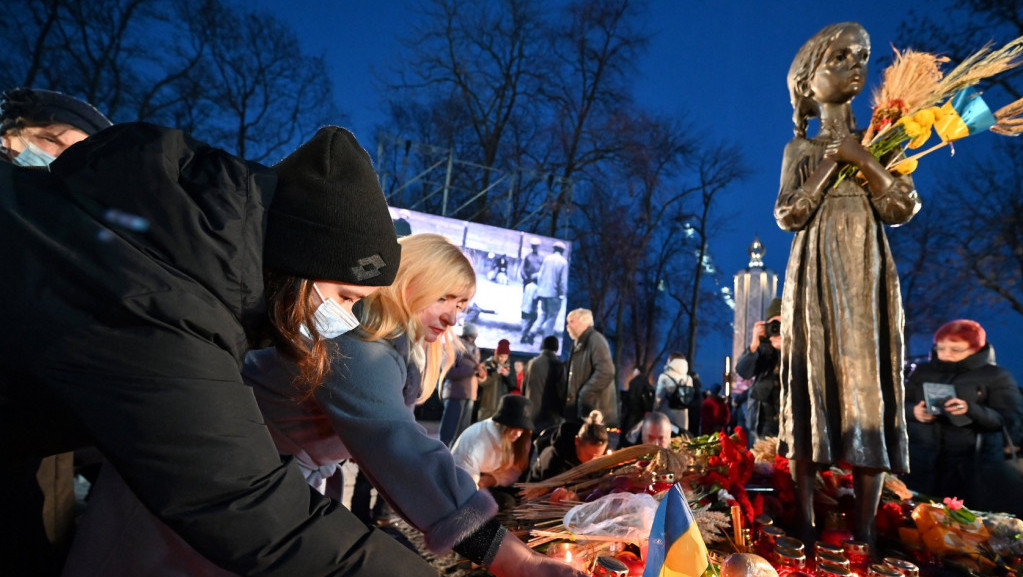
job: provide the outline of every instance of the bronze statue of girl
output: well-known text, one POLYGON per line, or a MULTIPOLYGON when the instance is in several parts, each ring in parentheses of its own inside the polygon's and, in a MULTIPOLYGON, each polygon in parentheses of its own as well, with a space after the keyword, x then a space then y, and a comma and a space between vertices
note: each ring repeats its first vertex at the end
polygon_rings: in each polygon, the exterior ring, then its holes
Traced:
POLYGON ((906 472, 909 465, 905 419, 903 411, 903 315, 897 274, 883 226, 904 224, 921 208, 911 177, 893 175, 861 144, 862 134, 856 127, 850 102, 864 87, 870 50, 868 34, 858 23, 846 22, 825 27, 799 49, 787 76, 794 113, 795 138, 786 145, 775 215, 781 229, 795 232, 783 290, 780 437, 779 453, 792 460, 801 537, 811 543, 814 536, 813 498, 816 467, 841 461, 853 467, 856 502, 853 530, 858 539, 875 542, 874 516, 880 497, 885 471, 906 472), (836 183, 839 170, 847 164, 857 167, 859 174, 836 183), (809 118, 819 118, 819 132, 811 139, 806 135, 809 118))

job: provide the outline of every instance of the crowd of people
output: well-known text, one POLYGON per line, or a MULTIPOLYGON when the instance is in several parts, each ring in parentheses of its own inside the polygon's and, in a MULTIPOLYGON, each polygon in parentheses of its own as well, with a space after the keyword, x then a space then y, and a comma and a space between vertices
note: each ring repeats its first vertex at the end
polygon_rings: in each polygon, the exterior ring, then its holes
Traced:
MULTIPOLYGON (((534 552, 501 525, 496 513, 515 504, 514 483, 548 479, 617 448, 640 443, 668 447, 673 436, 695 436, 744 427, 752 440, 783 437, 807 463, 817 460, 804 451, 831 450, 808 442, 786 419, 808 426, 810 403, 786 385, 786 371, 800 371, 794 339, 791 297, 772 301, 735 370, 748 385, 741 390, 703 385, 683 353, 671 353, 658 373, 637 371, 620 391, 609 345, 588 308, 571 309, 565 318, 572 349, 562 354, 552 326, 566 296, 567 262, 560 241, 542 258, 533 244, 520 273, 531 308, 524 307, 520 343, 543 339, 538 356, 515 360, 507 338, 486 356, 475 343, 478 329, 463 316, 475 293, 477 274, 463 250, 439 234, 397 235, 369 155, 350 131, 328 125, 272 168, 244 161, 176 130, 143 123, 113 124, 93 106, 59 92, 23 88, 4 92, 0 136, 0 267, 18 272, 1 285, 0 312, 6 328, 0 346, 0 432, 6 440, 0 477, 0 509, 7 525, 22 528, 2 546, 5 566, 24 574, 269 575, 434 575, 423 559, 373 527, 368 488, 421 533, 432 552, 454 551, 500 576, 581 575, 576 570, 534 552), (75 451, 94 446, 103 457, 84 514, 77 514, 71 489, 75 451), (437 437, 428 434, 413 413, 436 389, 444 405, 437 437), (359 465, 352 513, 340 505, 339 468, 348 459, 359 465)), ((956 319, 936 331, 931 359, 912 369, 891 421, 905 420, 912 468, 905 477, 914 490, 967 497, 978 505, 1023 514, 1014 499, 1023 483, 1004 459, 1023 438, 1023 398, 1013 377, 1000 367, 979 323, 956 319), (1012 489, 998 492, 980 490, 981 477, 1012 489)), ((864 491, 878 465, 863 460, 864 491)))

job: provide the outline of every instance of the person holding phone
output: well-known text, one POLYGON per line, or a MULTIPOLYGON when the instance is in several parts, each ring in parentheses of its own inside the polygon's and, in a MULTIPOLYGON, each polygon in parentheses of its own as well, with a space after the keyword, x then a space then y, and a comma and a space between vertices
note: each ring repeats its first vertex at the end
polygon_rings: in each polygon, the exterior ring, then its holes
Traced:
POLYGON ((1018 498, 1023 486, 1018 474, 1006 467, 1003 456, 1003 428, 1010 433, 1023 426, 1023 400, 1019 387, 1009 372, 995 363, 995 353, 982 326, 973 320, 959 319, 947 323, 936 331, 930 360, 917 366, 908 379, 905 402, 910 448, 911 470, 904 480, 911 489, 936 497, 953 496, 964 499, 969 508, 1006 511, 1019 515, 1023 510, 1018 498), (931 411, 925 398, 925 387, 932 384, 946 384, 954 390, 954 395, 944 400, 938 415, 931 411))

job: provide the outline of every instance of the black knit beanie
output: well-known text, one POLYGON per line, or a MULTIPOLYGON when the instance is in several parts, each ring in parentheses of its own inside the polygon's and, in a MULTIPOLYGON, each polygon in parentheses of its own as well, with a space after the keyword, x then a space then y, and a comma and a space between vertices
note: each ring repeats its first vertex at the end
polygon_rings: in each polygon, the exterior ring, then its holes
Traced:
POLYGON ((273 167, 278 174, 278 186, 268 209, 266 236, 264 247, 264 265, 275 272, 311 279, 321 279, 366 286, 388 286, 394 281, 400 261, 400 248, 382 190, 368 154, 349 131, 334 125, 320 128, 315 136, 273 167))
POLYGON ((58 92, 48 90, 25 88, 21 87, 5 91, 0 100, 0 134, 5 133, 14 126, 19 117, 38 123, 63 123, 74 127, 89 135, 93 134, 112 125, 110 120, 91 105, 77 98, 58 92))

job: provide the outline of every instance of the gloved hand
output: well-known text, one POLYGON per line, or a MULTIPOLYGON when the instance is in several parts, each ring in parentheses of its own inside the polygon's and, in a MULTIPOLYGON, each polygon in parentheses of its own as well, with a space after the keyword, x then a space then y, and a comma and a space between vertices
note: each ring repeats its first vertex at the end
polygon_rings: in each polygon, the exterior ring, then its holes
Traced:
POLYGON ((586 574, 558 560, 544 556, 532 550, 514 535, 508 533, 503 540, 493 561, 488 568, 496 577, 586 577, 586 574))

